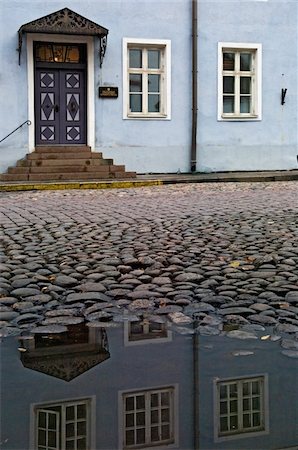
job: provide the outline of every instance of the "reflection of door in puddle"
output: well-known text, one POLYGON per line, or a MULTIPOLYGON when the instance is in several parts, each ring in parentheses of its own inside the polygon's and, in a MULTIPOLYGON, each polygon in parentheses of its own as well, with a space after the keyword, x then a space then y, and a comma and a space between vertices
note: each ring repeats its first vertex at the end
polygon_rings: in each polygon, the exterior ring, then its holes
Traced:
POLYGON ((35 75, 35 109, 36 131, 36 145, 69 144, 86 144, 86 120, 85 71, 73 69, 51 69, 37 68, 35 75))

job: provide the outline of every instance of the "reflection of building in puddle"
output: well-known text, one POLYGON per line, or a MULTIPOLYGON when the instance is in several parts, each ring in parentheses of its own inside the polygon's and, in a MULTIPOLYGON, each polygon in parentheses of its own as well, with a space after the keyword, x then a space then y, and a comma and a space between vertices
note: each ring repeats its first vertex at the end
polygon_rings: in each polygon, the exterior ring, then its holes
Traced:
POLYGON ((77 377, 110 357, 106 331, 102 328, 94 328, 88 327, 84 324, 68 325, 67 331, 60 333, 53 333, 49 332, 43 333, 36 333, 32 339, 20 339, 22 347, 21 358, 24 367, 58 378, 69 381, 77 377))
POLYGON ((169 342, 172 340, 172 333, 168 329, 168 325, 164 322, 159 323, 157 322, 153 322, 149 320, 144 316, 141 320, 133 322, 129 322, 124 324, 124 338, 125 346, 134 345, 138 344, 141 345, 154 343, 158 343, 169 342))

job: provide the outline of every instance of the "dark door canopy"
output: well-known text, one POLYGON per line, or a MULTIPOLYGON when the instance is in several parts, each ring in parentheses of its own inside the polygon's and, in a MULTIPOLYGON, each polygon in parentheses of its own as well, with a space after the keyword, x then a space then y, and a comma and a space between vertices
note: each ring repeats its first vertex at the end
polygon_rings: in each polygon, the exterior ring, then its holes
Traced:
POLYGON ((24 33, 37 33, 69 35, 84 35, 95 36, 99 38, 100 42, 99 59, 101 68, 106 49, 108 30, 92 21, 67 8, 63 8, 63 9, 22 25, 18 31, 18 41, 19 65, 21 60, 22 41, 24 33))

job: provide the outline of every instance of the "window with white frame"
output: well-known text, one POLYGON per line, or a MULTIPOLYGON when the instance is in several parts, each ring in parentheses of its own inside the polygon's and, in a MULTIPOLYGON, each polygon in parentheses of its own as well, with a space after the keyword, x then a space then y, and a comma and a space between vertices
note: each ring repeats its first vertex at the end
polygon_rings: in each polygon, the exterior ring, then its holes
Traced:
POLYGON ((262 375, 261 377, 247 378, 237 380, 217 381, 217 412, 218 416, 217 421, 218 425, 217 434, 218 437, 231 436, 244 433, 259 432, 265 430, 265 399, 264 390, 265 379, 262 375))
POLYGON ((90 448, 90 400, 83 400, 81 401, 57 403, 41 405, 35 408, 35 448, 39 450, 85 450, 90 448))
POLYGON ((124 38, 123 43, 123 55, 124 67, 123 72, 124 112, 124 118, 170 118, 170 113, 170 41, 166 40, 145 40, 147 39, 132 40, 124 38))
POLYGON ((128 393, 123 394, 124 428, 123 446, 125 449, 149 447, 153 446, 170 444, 175 442, 174 429, 174 387, 167 388, 128 393))
POLYGON ((218 86, 219 95, 218 104, 219 120, 236 119, 261 119, 261 44, 247 44, 219 43, 219 63, 218 86))

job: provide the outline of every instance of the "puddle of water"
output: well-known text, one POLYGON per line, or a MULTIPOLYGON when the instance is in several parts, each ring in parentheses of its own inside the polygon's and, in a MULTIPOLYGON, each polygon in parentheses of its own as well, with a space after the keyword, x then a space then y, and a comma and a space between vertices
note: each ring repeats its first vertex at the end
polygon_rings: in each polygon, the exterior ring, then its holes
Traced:
POLYGON ((96 323, 82 323, 36 329, 34 333, 25 330, 18 336, 2 338, 1 349, 2 449, 13 450, 35 449, 42 450, 107 450, 145 448, 154 448, 250 450, 297 449, 298 438, 297 341, 292 340, 290 335, 282 336, 272 335, 273 330, 255 327, 240 330, 235 326, 213 334, 211 325, 206 325, 205 331, 192 325, 176 326, 145 320, 108 323, 105 327, 96 323))

